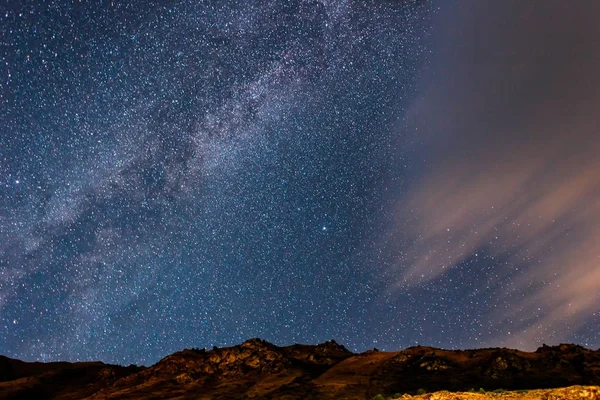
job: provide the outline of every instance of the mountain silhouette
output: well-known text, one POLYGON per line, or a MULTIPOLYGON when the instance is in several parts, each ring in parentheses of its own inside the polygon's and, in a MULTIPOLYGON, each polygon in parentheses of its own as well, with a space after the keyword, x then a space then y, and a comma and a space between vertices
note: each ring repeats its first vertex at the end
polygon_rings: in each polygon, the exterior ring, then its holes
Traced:
POLYGON ((188 349, 171 354, 150 367, 108 365, 100 362, 69 363, 65 362, 31 363, 0 356, 0 398, 5 399, 235 399, 370 399, 380 394, 384 396, 397 396, 445 390, 454 392, 461 391, 527 390, 566 387, 574 385, 600 385, 600 350, 590 350, 574 344, 541 347, 532 353, 504 348, 492 348, 468 350, 448 350, 419 346, 392 352, 372 350, 356 354, 332 340, 318 345, 295 345, 280 347, 259 339, 251 339, 237 346, 211 349, 188 349))

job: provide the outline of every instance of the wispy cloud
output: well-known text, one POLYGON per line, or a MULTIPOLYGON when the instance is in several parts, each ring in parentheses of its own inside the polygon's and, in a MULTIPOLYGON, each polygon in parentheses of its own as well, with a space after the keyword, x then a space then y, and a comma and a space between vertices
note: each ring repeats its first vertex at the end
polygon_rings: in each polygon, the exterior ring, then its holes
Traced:
POLYGON ((398 204, 395 214, 394 240, 407 245, 395 264, 399 278, 395 286, 409 286, 438 278, 480 250, 507 261, 506 265, 498 266, 498 276, 510 275, 511 288, 521 294, 512 301, 512 311, 490 318, 498 325, 512 320, 519 329, 509 337, 496 337, 495 342, 518 347, 534 347, 542 341, 558 341, 569 337, 592 313, 600 311, 600 114, 598 110, 600 103, 600 28, 595 17, 600 11, 600 3, 589 1, 573 4, 557 1, 521 2, 517 1, 487 2, 468 1, 461 3, 464 7, 441 8, 434 38, 435 56, 430 70, 425 76, 420 98, 411 108, 410 121, 422 145, 417 152, 424 162, 418 166, 419 174, 398 204), (508 273, 506 268, 521 271, 508 273))

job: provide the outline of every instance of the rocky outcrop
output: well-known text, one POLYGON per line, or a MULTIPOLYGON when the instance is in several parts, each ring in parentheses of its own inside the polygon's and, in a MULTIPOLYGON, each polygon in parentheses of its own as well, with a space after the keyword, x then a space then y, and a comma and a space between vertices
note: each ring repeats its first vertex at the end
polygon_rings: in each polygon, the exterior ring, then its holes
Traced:
MULTIPOLYGON (((545 346, 532 353, 502 348, 452 351, 419 346, 396 352, 370 351, 356 355, 333 341, 317 345, 296 345, 280 347, 259 339, 251 339, 237 346, 211 349, 188 349, 169 355, 151 367, 124 367, 95 363, 27 363, 0 357, 0 398, 121 399, 173 398, 186 399, 240 399, 244 398, 301 399, 370 399, 379 394, 385 399, 395 395, 410 398, 420 392, 437 392, 413 398, 463 399, 488 398, 480 396, 501 396, 493 391, 502 392, 512 390, 510 398, 533 399, 534 389, 543 389, 600 384, 600 351, 592 351, 575 345, 545 346)), ((579 396, 596 395, 593 388, 575 387, 540 393, 543 399, 561 399, 563 395, 579 396)))

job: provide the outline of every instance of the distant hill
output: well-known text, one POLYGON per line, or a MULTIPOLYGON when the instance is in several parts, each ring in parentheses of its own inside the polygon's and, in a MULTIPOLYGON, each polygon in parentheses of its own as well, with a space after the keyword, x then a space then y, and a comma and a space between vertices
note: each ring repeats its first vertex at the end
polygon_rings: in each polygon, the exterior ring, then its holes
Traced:
MULTIPOLYGON (((239 345, 225 348, 182 350, 166 357, 151 367, 123 367, 96 362, 84 363, 29 363, 0 356, 0 399, 248 399, 252 398, 291 399, 370 399, 379 394, 385 398, 444 390, 455 392, 462 391, 527 390, 566 387, 574 385, 600 385, 600 352, 569 344, 543 347, 534 352, 497 348, 469 350, 445 350, 419 346, 393 352, 368 351, 357 355, 333 341, 317 345, 296 345, 280 347, 259 339, 251 339, 239 345)), ((599 388, 572 388, 556 392, 555 398, 560 399, 559 393, 568 393, 564 399, 578 398, 574 391, 587 391, 584 398, 595 399, 599 388)), ((488 398, 480 393, 459 395, 453 394, 437 398, 488 398)), ((535 392, 523 392, 517 396, 534 396, 535 392)), ((551 398, 539 391, 541 397, 517 397, 522 398, 551 398)))

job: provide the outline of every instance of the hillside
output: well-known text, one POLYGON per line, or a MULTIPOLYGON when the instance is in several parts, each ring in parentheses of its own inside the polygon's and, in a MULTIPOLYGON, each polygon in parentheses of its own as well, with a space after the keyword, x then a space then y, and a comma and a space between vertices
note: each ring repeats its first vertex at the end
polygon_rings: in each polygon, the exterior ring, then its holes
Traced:
POLYGON ((279 347, 259 339, 251 339, 237 346, 208 350, 190 349, 169 355, 150 367, 124 367, 99 363, 28 363, 4 357, 0 357, 0 399, 34 398, 39 399, 236 399, 247 398, 300 399, 370 399, 379 394, 389 397, 444 399, 478 399, 503 397, 516 399, 553 398, 598 398, 598 387, 576 387, 549 392, 534 389, 564 388, 575 385, 600 386, 600 352, 573 345, 545 346, 534 352, 497 348, 469 350, 445 350, 419 346, 393 352, 368 351, 357 355, 333 341, 317 345, 296 345, 279 347), (456 393, 481 389, 487 393, 456 393), (429 393, 442 390, 451 391, 417 396, 424 391, 429 393), (499 393, 507 390, 520 391, 507 394, 499 393))

